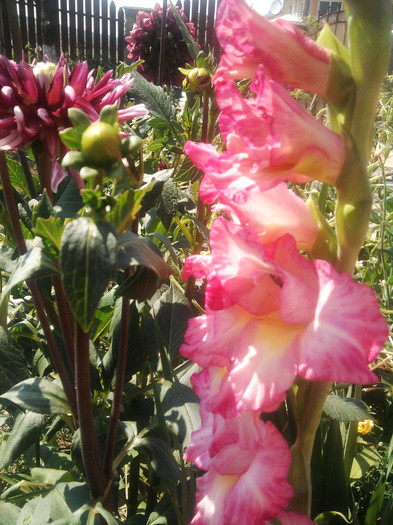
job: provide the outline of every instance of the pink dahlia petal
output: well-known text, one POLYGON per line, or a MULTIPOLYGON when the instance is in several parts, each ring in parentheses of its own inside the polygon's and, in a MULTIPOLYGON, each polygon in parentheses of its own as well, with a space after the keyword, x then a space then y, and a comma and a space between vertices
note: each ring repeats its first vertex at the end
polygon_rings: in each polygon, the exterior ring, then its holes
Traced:
POLYGON ((148 111, 144 105, 145 104, 139 104, 118 110, 118 118, 119 122, 125 122, 134 118, 144 116, 148 114, 148 111))
POLYGON ((224 0, 221 4, 217 17, 217 34, 224 51, 222 62, 228 69, 228 73, 233 79, 252 78, 259 64, 263 64, 273 79, 289 88, 301 88, 325 97, 329 75, 330 59, 328 51, 307 37, 290 23, 280 20, 276 22, 271 22, 251 9, 244 0, 224 0))
POLYGON ((388 327, 379 310, 376 297, 370 288, 366 285, 355 283, 348 274, 338 274, 326 261, 314 261, 319 280, 320 290, 314 320, 307 327, 299 338, 297 346, 299 354, 298 374, 310 380, 366 383, 373 383, 378 379, 370 371, 367 364, 374 360, 383 347, 388 335, 388 327))

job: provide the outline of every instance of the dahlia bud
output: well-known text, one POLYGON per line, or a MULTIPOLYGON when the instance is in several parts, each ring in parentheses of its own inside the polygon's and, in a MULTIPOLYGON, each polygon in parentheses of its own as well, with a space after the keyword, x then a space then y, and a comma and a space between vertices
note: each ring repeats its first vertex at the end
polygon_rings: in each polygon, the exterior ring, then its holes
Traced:
POLYGON ((117 162, 121 159, 121 139, 116 127, 101 121, 92 124, 83 132, 81 140, 81 151, 87 161, 95 166, 102 167, 108 167, 117 162))
POLYGON ((207 90, 210 90, 212 86, 211 81, 212 77, 206 70, 205 68, 196 68, 189 70, 187 75, 183 82, 183 87, 192 91, 197 95, 200 95, 207 90))

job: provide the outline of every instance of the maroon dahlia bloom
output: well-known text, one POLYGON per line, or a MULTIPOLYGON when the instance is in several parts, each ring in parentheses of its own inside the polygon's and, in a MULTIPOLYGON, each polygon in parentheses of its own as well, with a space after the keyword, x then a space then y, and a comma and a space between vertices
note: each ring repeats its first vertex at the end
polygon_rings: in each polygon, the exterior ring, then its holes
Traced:
MULTIPOLYGON (((129 51, 128 57, 133 61, 144 60, 144 63, 138 66, 137 70, 149 81, 156 83, 158 75, 158 69, 160 49, 162 17, 163 9, 159 4, 156 4, 152 12, 139 11, 133 29, 125 40, 130 44, 126 47, 129 51)), ((184 76, 179 72, 178 68, 193 61, 191 57, 173 14, 170 6, 167 7, 166 22, 165 58, 162 82, 168 85, 181 86, 184 76)), ((186 25, 193 38, 195 34, 195 29, 193 23, 188 23, 187 18, 182 10, 177 7, 176 8, 186 25)))
MULTIPOLYGON (((0 55, 0 150, 16 150, 36 140, 41 140, 52 160, 52 187, 55 192, 58 185, 66 173, 57 161, 58 154, 64 155, 67 150, 60 140, 58 132, 71 125, 68 116, 68 108, 75 107, 82 109, 92 121, 96 121, 103 106, 117 103, 133 82, 128 73, 120 79, 112 79, 112 71, 107 72, 96 84, 93 75, 93 71, 89 71, 86 62, 76 64, 75 68, 71 71, 64 57, 56 64, 48 62, 31 65, 24 61, 16 63, 0 55)), ((131 108, 137 114, 138 108, 131 108)), ((130 112, 126 110, 128 118, 130 112)))

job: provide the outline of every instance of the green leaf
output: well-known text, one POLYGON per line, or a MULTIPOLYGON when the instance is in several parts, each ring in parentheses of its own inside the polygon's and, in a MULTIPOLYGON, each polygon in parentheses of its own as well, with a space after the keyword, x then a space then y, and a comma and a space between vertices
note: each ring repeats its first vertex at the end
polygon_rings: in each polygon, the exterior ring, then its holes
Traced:
POLYGON ((20 508, 10 503, 4 502, 0 502, 0 525, 9 525, 16 524, 18 518, 20 513, 20 508))
POLYGON ((36 467, 31 469, 31 476, 33 482, 54 485, 61 481, 66 482, 74 481, 74 478, 71 472, 49 468, 36 467))
POLYGON ((116 124, 118 121, 118 110, 116 104, 113 105, 105 106, 101 109, 100 113, 99 118, 100 121, 111 125, 116 124))
POLYGON ((164 90, 161 86, 157 86, 147 81, 138 73, 135 70, 132 74, 134 81, 131 87, 131 93, 143 102, 149 110, 151 115, 158 118, 166 123, 168 127, 177 138, 179 142, 183 143, 186 141, 179 137, 177 132, 172 123, 176 118, 176 110, 170 99, 166 94, 164 90))
POLYGON ((365 404, 360 400, 334 395, 328 395, 323 408, 325 414, 334 419, 342 422, 361 421, 366 419, 370 419, 370 415, 365 404))
POLYGON ((374 525, 377 523, 377 519, 384 500, 386 487, 386 481, 381 482, 374 488, 367 511, 365 520, 363 525, 374 525))
POLYGON ((17 384, 5 393, 0 396, 2 398, 11 401, 23 409, 42 414, 67 414, 71 413, 65 394, 62 388, 49 380, 42 378, 31 378, 17 384))
POLYGON ((8 333, 3 327, 0 327, 0 394, 6 391, 16 383, 28 377, 27 364, 26 360, 22 351, 19 347, 14 344, 13 340, 8 333))
POLYGON ((3 442, 0 451, 0 469, 4 468, 13 462, 32 445, 33 445, 40 436, 44 422, 44 416, 33 412, 27 412, 25 413, 20 413, 16 419, 7 440, 3 442))
MULTIPOLYGON (((77 482, 71 482, 69 483, 59 483, 44 497, 42 501, 49 509, 51 520, 56 524, 58 519, 63 525, 73 524, 73 513, 77 514, 80 520, 81 516, 87 509, 87 505, 90 505, 91 500, 89 488, 86 484, 77 482)), ((78 521, 74 523, 82 523, 78 521)))
POLYGON ((0 270, 6 272, 10 274, 14 271, 17 265, 17 256, 15 256, 15 250, 3 242, 0 246, 0 270))
POLYGON ((176 215, 178 202, 181 197, 180 193, 175 182, 169 180, 164 183, 161 194, 158 201, 157 210, 157 215, 161 220, 166 230, 168 230, 172 221, 173 217, 176 215))
MULTIPOLYGON (((71 150, 76 150, 80 149, 81 145, 81 134, 77 129, 73 128, 68 128, 64 130, 59 132, 59 135, 62 142, 71 150)), ((62 164, 65 166, 68 164, 62 164)))
POLYGON ((142 449, 148 452, 148 454, 151 459, 150 463, 153 469, 158 476, 167 479, 179 479, 180 475, 179 468, 168 443, 162 439, 148 436, 148 437, 138 439, 134 447, 136 449, 142 449))
POLYGON ((151 248, 145 240, 137 235, 129 231, 127 231, 118 238, 118 268, 125 268, 131 266, 143 266, 149 268, 156 273, 161 280, 167 279, 172 272, 171 268, 167 265, 159 254, 151 248))
POLYGON ((26 181, 23 172, 21 165, 19 162, 7 157, 7 164, 9 172, 10 178, 11 183, 13 188, 17 190, 20 193, 24 195, 30 195, 26 181))
POLYGON ((156 512, 152 512, 149 516, 149 518, 146 524, 147 525, 168 525, 168 520, 166 516, 161 515, 161 514, 156 512))
POLYGON ((3 290, 0 300, 0 325, 6 326, 6 322, 8 306, 8 298, 13 287, 20 283, 30 279, 34 279, 59 273, 59 269, 55 261, 46 256, 43 252, 42 248, 35 246, 32 249, 18 259, 18 265, 8 281, 7 285, 3 290))
POLYGON ((83 217, 75 220, 67 225, 62 236, 59 259, 64 290, 75 318, 84 331, 88 331, 93 320, 96 308, 109 282, 115 278, 116 270, 116 232, 112 225, 106 222, 100 221, 96 223, 90 219, 83 217))
POLYGON ((171 359, 177 356, 181 345, 184 341, 184 335, 188 325, 188 321, 192 315, 188 300, 176 286, 172 282, 170 288, 154 303, 146 323, 146 336, 148 340, 149 348, 158 351, 161 343, 169 355, 171 359), (159 335, 157 337, 157 330, 159 335))
POLYGON ((83 154, 79 151, 70 151, 66 153, 67 154, 63 157, 61 165, 65 168, 70 167, 74 169, 79 170, 86 164, 86 160, 83 154))
POLYGON ((83 166, 80 171, 80 177, 81 175, 82 179, 86 179, 94 177, 97 177, 100 173, 98 169, 90 167, 91 166, 83 166))
POLYGON ((154 181, 137 190, 129 190, 116 197, 117 202, 111 211, 106 214, 106 220, 112 224, 118 231, 122 232, 129 227, 141 208, 141 203, 142 199, 154 186, 154 181))
POLYGON ((171 0, 169 0, 170 2, 171 9, 177 24, 178 24, 181 33, 186 44, 190 54, 193 60, 195 61, 200 51, 197 44, 193 38, 184 22, 176 8, 173 4, 171 0))
POLYGON ((87 115, 83 111, 78 108, 70 108, 68 111, 68 116, 74 127, 80 134, 80 135, 90 126, 91 122, 87 115))
POLYGON ((69 176, 61 182, 58 188, 58 192, 54 194, 55 200, 53 213, 58 217, 65 218, 74 217, 83 205, 83 202, 79 190, 71 176, 69 176))
POLYGON ((54 217, 51 217, 46 219, 38 218, 36 225, 34 229, 34 233, 42 238, 47 246, 50 248, 55 248, 56 252, 60 250, 61 238, 64 230, 64 226, 62 221, 58 218, 54 217))
POLYGON ((162 384, 158 385, 159 389, 162 407, 166 421, 169 423, 172 429, 176 434, 184 447, 187 447, 191 440, 191 433, 199 429, 201 424, 199 409, 199 399, 190 386, 177 382, 171 383, 166 381, 162 384))
POLYGON ((353 480, 362 478, 371 468, 377 466, 381 461, 381 456, 373 446, 365 446, 355 457, 353 461, 350 475, 350 479, 353 480))

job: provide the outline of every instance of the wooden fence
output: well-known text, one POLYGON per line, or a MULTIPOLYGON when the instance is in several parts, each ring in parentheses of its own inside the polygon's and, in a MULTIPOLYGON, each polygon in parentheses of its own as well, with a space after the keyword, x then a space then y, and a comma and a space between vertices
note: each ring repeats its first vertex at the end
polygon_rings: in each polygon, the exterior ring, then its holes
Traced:
MULTIPOLYGON (((0 53, 19 61, 23 51, 27 52, 27 58, 35 54, 37 49, 42 49, 46 41, 45 30, 53 36, 54 53, 58 57, 62 51, 72 59, 88 60, 93 65, 115 66, 118 62, 125 60, 127 55, 125 37, 128 36, 125 31, 126 13, 136 16, 137 9, 116 9, 115 3, 107 0, 46 0, 46 11, 50 10, 50 28, 43 18, 43 4, 45 0, 0 0, 0 53)), ((193 22, 196 28, 196 38, 203 49, 218 47, 214 31, 217 6, 220 0, 184 0, 183 8, 189 20, 193 22)))

